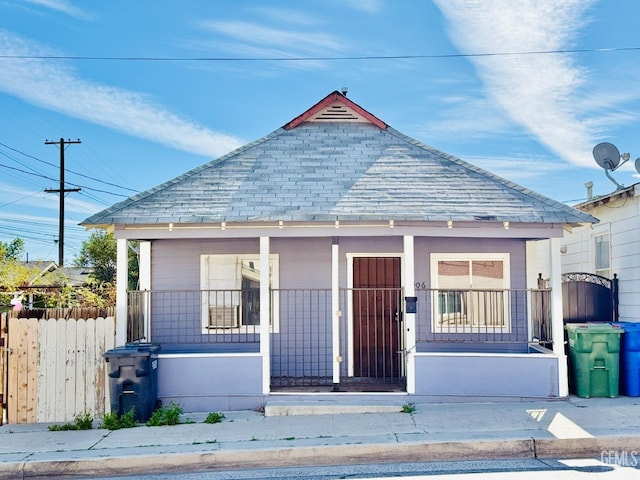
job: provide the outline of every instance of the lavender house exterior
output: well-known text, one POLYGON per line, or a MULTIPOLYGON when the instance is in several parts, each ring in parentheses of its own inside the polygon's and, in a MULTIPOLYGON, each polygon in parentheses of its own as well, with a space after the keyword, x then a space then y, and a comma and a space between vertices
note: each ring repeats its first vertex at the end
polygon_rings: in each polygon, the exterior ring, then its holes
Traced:
POLYGON ((161 400, 179 402, 186 411, 256 408, 275 396, 295 393, 301 396, 383 394, 417 398, 422 396, 557 397, 567 396, 566 361, 562 339, 562 298, 560 286, 559 244, 565 226, 597 222, 592 216, 542 196, 403 135, 338 92, 333 92, 294 120, 266 136, 153 189, 134 196, 83 221, 83 226, 112 230, 118 242, 117 344, 141 338, 160 345, 158 389, 161 400), (535 240, 550 239, 551 289, 538 290, 535 240), (127 251, 129 241, 140 242, 140 291, 126 291, 127 251))

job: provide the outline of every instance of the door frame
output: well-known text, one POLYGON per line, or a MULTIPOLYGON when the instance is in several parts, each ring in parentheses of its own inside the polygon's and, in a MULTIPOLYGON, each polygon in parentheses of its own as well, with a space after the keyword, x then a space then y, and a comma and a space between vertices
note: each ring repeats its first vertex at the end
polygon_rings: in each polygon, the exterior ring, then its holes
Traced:
MULTIPOLYGON (((347 354, 348 362, 347 377, 354 377, 354 363, 355 359, 354 340, 354 324, 353 291, 353 270, 354 258, 400 258, 400 283, 399 288, 403 289, 405 284, 404 253, 377 253, 367 252, 365 253, 346 253, 347 265, 347 294, 346 298, 347 318, 347 354)), ((398 338, 398 343, 406 345, 406 329, 401 329, 401 333, 404 338, 398 338)), ((404 365, 400 371, 406 371, 406 365, 404 365)))

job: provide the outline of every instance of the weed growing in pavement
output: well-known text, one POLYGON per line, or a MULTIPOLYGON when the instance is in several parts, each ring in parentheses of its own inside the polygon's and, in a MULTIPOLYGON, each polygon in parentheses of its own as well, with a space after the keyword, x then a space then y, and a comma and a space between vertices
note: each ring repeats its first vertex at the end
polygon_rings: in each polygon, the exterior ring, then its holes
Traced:
POLYGON ((134 407, 130 411, 120 415, 116 413, 104 413, 102 425, 104 429, 115 430, 123 428, 132 428, 137 425, 134 412, 134 407))
POLYGON ((402 412, 405 413, 411 413, 415 412, 416 408, 414 404, 404 404, 402 407, 402 412))
POLYGON ((147 426, 153 426, 176 425, 180 423, 180 416, 183 412, 182 407, 174 403, 172 403, 167 406, 162 406, 155 410, 148 421, 146 423, 147 426))
POLYGON ((89 430, 93 428, 93 418, 90 412, 85 412, 87 413, 76 415, 74 418, 74 423, 69 423, 61 425, 50 425, 47 430, 54 431, 59 431, 82 430, 89 430))
POLYGON ((224 414, 216 412, 210 412, 204 421, 204 423, 211 424, 219 423, 225 418, 224 414))

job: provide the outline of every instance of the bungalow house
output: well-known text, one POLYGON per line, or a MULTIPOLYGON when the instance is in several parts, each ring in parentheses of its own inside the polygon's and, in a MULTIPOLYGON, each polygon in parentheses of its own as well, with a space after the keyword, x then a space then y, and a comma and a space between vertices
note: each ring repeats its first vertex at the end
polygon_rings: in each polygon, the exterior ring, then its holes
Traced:
POLYGON ((94 215, 81 223, 88 228, 106 228, 116 236, 118 249, 117 345, 140 338, 159 345, 158 394, 163 401, 175 401, 187 411, 256 408, 277 394, 340 395, 389 392, 417 399, 422 396, 560 397, 567 396, 566 359, 561 341, 548 350, 538 345, 541 330, 562 339, 562 297, 560 289, 538 290, 535 240, 551 239, 552 288, 560 284, 560 242, 565 226, 595 223, 593 216, 556 202, 403 135, 336 90, 273 133, 94 215), (127 291, 127 242, 139 241, 140 291, 127 291))

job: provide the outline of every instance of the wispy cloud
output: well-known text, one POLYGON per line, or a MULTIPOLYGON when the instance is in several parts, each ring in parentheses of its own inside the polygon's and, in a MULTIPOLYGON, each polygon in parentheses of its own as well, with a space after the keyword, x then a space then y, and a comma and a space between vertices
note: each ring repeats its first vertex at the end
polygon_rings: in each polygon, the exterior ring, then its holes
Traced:
POLYGON ((372 14, 378 13, 382 9, 383 3, 381 0, 346 0, 344 3, 352 8, 372 14))
MULTIPOLYGON (((216 132, 172 112, 143 94, 93 82, 82 78, 66 64, 44 60, 6 58, 1 60, 0 77, 0 90, 36 105, 104 126, 177 149, 209 157, 222 155, 244 143, 236 137, 216 132)), ((4 55, 27 56, 58 55, 37 44, 0 29, 0 50, 4 55)))
POLYGON ((508 132, 513 133, 514 125, 506 119, 503 114, 496 106, 480 93, 468 90, 468 95, 459 94, 447 96, 440 96, 433 98, 433 102, 441 104, 442 108, 435 109, 434 116, 424 125, 420 129, 421 133, 432 142, 438 138, 449 139, 454 135, 459 140, 460 138, 471 139, 484 138, 502 135, 508 132))
POLYGON ((199 24, 207 30, 226 36, 241 45, 251 45, 254 49, 261 48, 267 51, 272 51, 277 48, 290 52, 288 56, 310 55, 322 55, 327 53, 340 51, 343 46, 338 40, 331 35, 303 30, 281 29, 269 27, 256 23, 241 21, 204 21, 199 24))
POLYGON ((549 177, 551 175, 565 173, 572 168, 569 164, 559 162, 555 159, 544 156, 518 155, 510 157, 484 156, 479 155, 477 156, 465 156, 464 160, 469 162, 479 167, 515 182, 524 182, 532 179, 549 177))
POLYGON ((261 6, 250 10, 253 11, 274 21, 296 25, 303 25, 307 26, 311 25, 315 25, 319 23, 318 18, 307 14, 294 10, 269 6, 261 6))
POLYGON ((92 15, 86 11, 78 8, 73 5, 67 0, 24 0, 28 3, 44 7, 61 12, 65 14, 79 19, 88 20, 92 18, 92 15))
MULTIPOLYGON (((598 130, 585 111, 575 108, 580 99, 580 89, 587 80, 587 72, 575 63, 569 54, 522 55, 491 57, 477 57, 472 59, 484 84, 488 97, 501 106, 511 119, 524 127, 552 151, 565 160, 577 165, 593 166, 590 151, 598 130)), ((588 22, 587 12, 594 0, 500 0, 485 2, 466 0, 434 0, 450 24, 450 35, 464 53, 545 51, 560 50, 570 47, 579 30, 588 22)))

